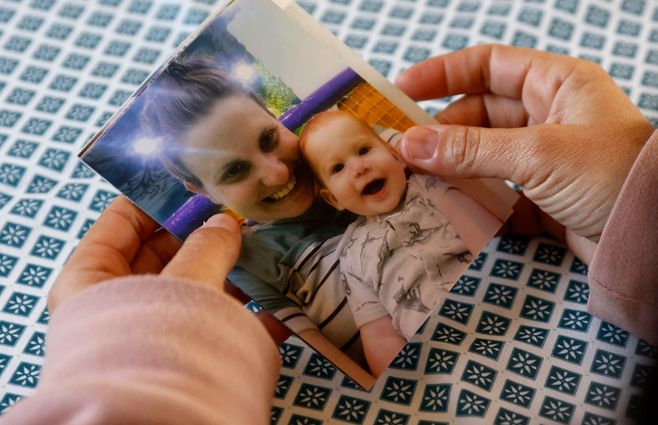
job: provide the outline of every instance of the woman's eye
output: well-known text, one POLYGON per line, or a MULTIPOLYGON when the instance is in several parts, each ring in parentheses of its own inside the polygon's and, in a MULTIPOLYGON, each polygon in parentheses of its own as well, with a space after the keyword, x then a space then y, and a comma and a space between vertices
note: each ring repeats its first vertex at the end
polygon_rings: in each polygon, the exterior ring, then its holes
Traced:
POLYGON ((364 147, 360 147, 357 152, 359 156, 360 155, 364 155, 367 154, 370 150, 371 148, 368 146, 362 146, 364 147))
POLYGON ((333 165, 331 168, 331 174, 335 174, 341 171, 344 167, 345 166, 341 163, 340 163, 333 165))
POLYGON ((250 167, 249 163, 245 162, 236 162, 229 165, 226 169, 222 176, 222 183, 229 183, 237 181, 247 174, 250 167))
POLYGON ((259 146, 262 152, 266 152, 265 153, 273 151, 277 146, 277 133, 276 129, 272 129, 262 134, 262 135, 259 141, 259 146))

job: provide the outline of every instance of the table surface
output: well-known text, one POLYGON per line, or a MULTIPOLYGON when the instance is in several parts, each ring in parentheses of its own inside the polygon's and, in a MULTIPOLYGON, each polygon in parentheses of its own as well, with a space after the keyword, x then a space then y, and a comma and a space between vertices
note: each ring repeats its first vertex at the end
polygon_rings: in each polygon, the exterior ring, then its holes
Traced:
MULTIPOLYGON (((493 240, 416 338, 409 343, 371 392, 361 391, 298 339, 292 338, 281 347, 283 366, 275 395, 272 424, 354 423, 359 424, 473 423, 492 424, 560 423, 591 424, 633 423, 650 398, 644 388, 656 369, 657 349, 625 331, 586 313, 586 267, 561 245, 548 239, 503 238, 493 240)), ((0 411, 33 392, 42 366, 47 325, 46 294, 55 276, 81 236, 117 192, 77 160, 77 151, 156 67, 213 10, 214 0, 179 2, 163 0, 0 0, 0 411)), ((434 54, 484 42, 522 45, 586 58, 602 65, 654 123, 658 117, 658 5, 644 0, 538 0, 528 1, 409 0, 300 0, 300 4, 390 79, 407 66, 434 54)), ((424 103, 433 112, 445 105, 445 101, 424 103)))

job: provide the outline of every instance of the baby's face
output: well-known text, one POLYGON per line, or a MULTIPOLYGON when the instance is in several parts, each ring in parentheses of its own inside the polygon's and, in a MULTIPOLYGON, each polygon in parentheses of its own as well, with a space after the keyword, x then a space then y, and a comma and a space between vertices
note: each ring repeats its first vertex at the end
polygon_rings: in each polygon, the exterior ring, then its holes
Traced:
POLYGON ((326 200, 339 210, 346 209, 360 215, 370 216, 389 212, 396 208, 406 190, 405 164, 390 151, 368 125, 345 113, 331 116, 314 127, 311 133, 307 135, 305 142, 305 152, 307 159, 315 170, 324 185, 321 193, 326 200))

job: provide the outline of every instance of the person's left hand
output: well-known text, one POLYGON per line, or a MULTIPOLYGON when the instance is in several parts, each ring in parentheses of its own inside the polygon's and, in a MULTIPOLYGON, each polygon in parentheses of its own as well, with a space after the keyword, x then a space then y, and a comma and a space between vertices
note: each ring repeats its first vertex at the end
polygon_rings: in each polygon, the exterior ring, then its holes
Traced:
POLYGON ((188 236, 184 244, 180 242, 157 223, 124 197, 120 196, 111 203, 83 238, 58 276, 49 294, 48 307, 51 314, 64 302, 86 288, 109 279, 140 274, 159 274, 164 277, 182 278, 192 283, 223 290, 225 277, 237 260, 241 241, 239 226, 235 220, 223 214, 213 216, 201 227, 188 236))

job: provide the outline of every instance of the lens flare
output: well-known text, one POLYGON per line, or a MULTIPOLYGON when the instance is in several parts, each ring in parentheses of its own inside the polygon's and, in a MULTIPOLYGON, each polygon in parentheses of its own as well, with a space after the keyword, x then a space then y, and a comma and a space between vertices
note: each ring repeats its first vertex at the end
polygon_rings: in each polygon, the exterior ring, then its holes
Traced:
POLYGON ((155 138, 139 138, 134 142, 133 147, 134 152, 142 156, 151 156, 157 154, 159 150, 160 146, 160 140, 155 138))
POLYGON ((250 65, 246 63, 237 63, 233 68, 231 73, 233 77, 245 85, 249 85, 256 76, 256 72, 254 68, 250 65))

